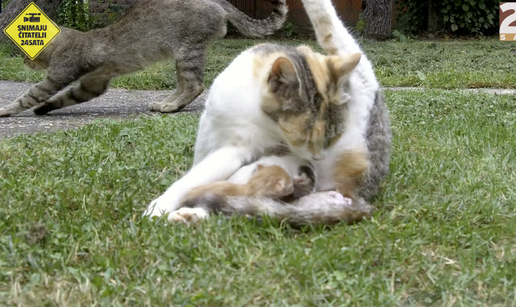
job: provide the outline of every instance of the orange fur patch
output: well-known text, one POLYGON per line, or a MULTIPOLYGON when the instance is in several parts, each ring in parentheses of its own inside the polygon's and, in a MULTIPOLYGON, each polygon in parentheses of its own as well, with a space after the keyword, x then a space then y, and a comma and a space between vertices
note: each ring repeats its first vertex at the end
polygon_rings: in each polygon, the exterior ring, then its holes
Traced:
POLYGON ((307 133, 305 125, 310 118, 310 114, 306 113, 298 116, 289 116, 283 119, 280 119, 279 125, 282 130, 288 138, 292 141, 300 140, 304 142, 303 143, 307 141, 307 133))
POLYGON ((335 164, 334 179, 337 191, 346 197, 354 199, 358 196, 357 189, 360 181, 368 170, 370 166, 370 162, 365 149, 353 149, 355 150, 350 150, 343 153, 339 156, 335 164))

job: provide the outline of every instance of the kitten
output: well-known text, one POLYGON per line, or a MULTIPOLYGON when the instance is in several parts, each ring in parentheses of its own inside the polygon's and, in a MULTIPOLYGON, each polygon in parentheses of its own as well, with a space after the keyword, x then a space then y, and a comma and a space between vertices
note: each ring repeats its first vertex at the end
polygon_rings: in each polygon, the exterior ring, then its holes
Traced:
MULTIPOLYGON (((280 200, 285 204, 295 201, 314 192, 315 184, 315 175, 312 168, 308 165, 303 165, 299 166, 299 173, 292 178, 286 170, 276 164, 265 166, 261 164, 249 165, 255 169, 248 182, 244 184, 237 184, 227 181, 220 181, 206 184, 195 188, 188 192, 182 201, 181 208, 189 208, 204 207, 212 213, 227 212, 232 210, 224 210, 224 208, 232 208, 235 202, 233 197, 241 197, 255 199, 259 199, 263 198, 280 200)), ((183 215, 184 211, 176 211, 168 217, 169 221, 178 222, 191 222, 191 216, 188 214, 183 215)), ((272 160, 267 157, 259 161, 272 160)), ((256 214, 261 213, 257 211, 256 214)))
POLYGON ((292 177, 282 168, 276 165, 265 166, 258 164, 254 173, 246 184, 237 184, 226 181, 220 181, 206 184, 195 188, 188 192, 182 202, 207 194, 216 194, 230 196, 255 197, 262 198, 269 198, 278 199, 294 192, 294 185, 292 177))
MULTIPOLYGON (((184 177, 177 181, 162 195, 151 202, 144 214, 154 216, 178 210, 181 198, 192 188, 210 182, 226 179, 248 162, 263 155, 268 148, 284 143, 295 156, 312 162, 317 177, 316 190, 323 193, 312 194, 298 200, 303 210, 294 210, 297 206, 288 206, 289 210, 285 211, 283 203, 266 199, 235 198, 227 212, 241 213, 248 208, 255 213, 259 212, 301 224, 322 222, 330 224, 340 221, 354 222, 370 215, 374 209, 366 202, 377 194, 382 180, 388 172, 391 138, 390 125, 387 108, 370 62, 339 19, 330 0, 302 0, 314 28, 319 44, 329 55, 318 54, 306 46, 294 47, 265 44, 256 46, 240 54, 214 81, 206 102, 206 109, 201 118, 195 150, 193 167, 184 177)), ((181 213, 207 217, 212 210, 200 205, 194 208, 180 208, 181 213)), ((209 201, 198 199, 199 204, 209 201)))
POLYGON ((177 88, 173 95, 160 102, 150 103, 151 110, 163 112, 176 112, 186 106, 204 90, 203 79, 205 53, 208 46, 215 40, 226 35, 226 20, 230 21, 242 33, 251 37, 262 37, 268 35, 281 28, 285 20, 287 11, 286 0, 271 0, 276 5, 270 17, 264 20, 254 20, 238 10, 225 0, 140 0, 135 3, 120 20, 104 28, 85 32, 61 27, 61 32, 42 52, 35 60, 24 59, 29 67, 36 69, 46 69, 46 77, 13 103, 0 109, 0 117, 13 115, 36 106, 35 113, 41 115, 60 108, 88 101, 105 93, 112 78, 141 70, 152 63, 174 57, 176 65, 177 88), (77 79, 79 82, 67 90, 56 94, 77 79))

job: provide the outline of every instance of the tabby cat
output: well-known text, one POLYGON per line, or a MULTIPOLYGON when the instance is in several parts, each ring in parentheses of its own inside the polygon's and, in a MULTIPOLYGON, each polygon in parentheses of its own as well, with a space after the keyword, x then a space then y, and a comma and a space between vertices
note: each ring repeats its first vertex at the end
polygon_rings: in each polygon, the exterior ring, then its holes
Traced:
POLYGON ((251 37, 260 37, 271 34, 282 26, 285 20, 287 11, 286 0, 269 0, 275 4, 274 12, 266 20, 254 20, 235 8, 226 0, 138 0, 118 22, 101 29, 83 32, 61 27, 61 32, 33 62, 27 58, 25 62, 34 69, 46 69, 46 77, 13 103, 0 109, 0 116, 9 116, 36 106, 35 113, 39 115, 64 107, 88 101, 105 93, 112 78, 125 74, 138 71, 155 62, 174 57, 176 65, 177 88, 173 95, 160 102, 150 103, 151 110, 163 112, 175 112, 186 106, 204 90, 203 80, 204 60, 207 47, 216 39, 223 37, 226 33, 226 20, 230 21, 242 33, 251 37), (56 93, 78 79, 78 84, 58 94, 56 93))
POLYGON ((224 201, 229 202, 225 213, 266 214, 296 224, 318 223, 331 224, 341 221, 353 222, 371 214, 373 208, 366 202, 378 193, 382 179, 388 173, 391 138, 390 125, 387 108, 370 62, 338 17, 330 0, 302 0, 314 28, 319 44, 329 54, 325 55, 313 51, 307 46, 293 47, 266 44, 255 46, 239 55, 215 80, 209 94, 198 132, 193 167, 184 177, 177 181, 162 195, 151 202, 144 215, 157 216, 177 210, 192 215, 206 215, 219 209, 218 204, 224 201), (310 194, 289 205, 275 200, 254 198, 199 199, 197 208, 180 208, 180 200, 190 189, 203 184, 227 178, 245 164, 260 156, 270 147, 276 147, 278 143, 285 143, 294 155, 312 162, 317 176, 316 189, 319 193, 310 194))

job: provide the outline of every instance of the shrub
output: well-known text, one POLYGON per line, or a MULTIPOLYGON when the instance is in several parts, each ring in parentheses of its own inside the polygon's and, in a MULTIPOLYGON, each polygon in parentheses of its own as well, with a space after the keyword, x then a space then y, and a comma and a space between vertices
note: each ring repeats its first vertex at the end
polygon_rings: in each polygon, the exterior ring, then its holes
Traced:
POLYGON ((89 12, 89 1, 64 0, 60 7, 59 7, 57 23, 61 26, 72 28, 83 31, 91 30, 92 26, 92 17, 89 12))
MULTIPOLYGON (((498 0, 466 0, 462 1, 450 0, 443 0, 435 2, 434 14, 439 15, 442 20, 442 24, 441 29, 450 33, 463 35, 476 34, 492 34, 496 32, 497 26, 496 18, 499 4, 498 0)), ((430 1, 410 0, 396 0, 398 7, 398 27, 405 32, 416 34, 427 31, 429 26, 430 1)))

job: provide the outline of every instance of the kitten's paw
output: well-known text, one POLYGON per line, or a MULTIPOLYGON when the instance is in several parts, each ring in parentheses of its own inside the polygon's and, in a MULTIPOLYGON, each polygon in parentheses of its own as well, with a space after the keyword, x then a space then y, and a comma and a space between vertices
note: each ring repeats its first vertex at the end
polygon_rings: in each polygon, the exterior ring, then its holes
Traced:
POLYGON ((190 208, 184 207, 172 212, 168 216, 168 222, 173 223, 181 222, 187 224, 194 224, 206 219, 209 217, 209 213, 203 208, 190 208))

